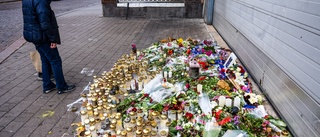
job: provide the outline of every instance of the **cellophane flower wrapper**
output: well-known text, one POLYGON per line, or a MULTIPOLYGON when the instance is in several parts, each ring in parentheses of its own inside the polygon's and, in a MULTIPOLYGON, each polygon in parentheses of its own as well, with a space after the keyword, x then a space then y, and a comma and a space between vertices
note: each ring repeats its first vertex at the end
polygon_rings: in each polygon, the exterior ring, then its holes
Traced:
POLYGON ((172 95, 172 93, 166 89, 164 88, 162 88, 156 91, 157 92, 152 92, 150 95, 151 98, 156 102, 160 102, 164 100, 166 98, 172 95))
POLYGON ((162 79, 162 75, 161 74, 157 74, 150 82, 145 85, 143 90, 145 94, 151 94, 153 92, 157 91, 162 88, 163 88, 161 84, 162 79))
POLYGON ((211 115, 211 112, 212 108, 210 104, 211 104, 210 101, 210 100, 207 94, 206 93, 202 93, 202 95, 203 96, 199 97, 199 105, 202 111, 205 115, 211 115))
POLYGON ((216 120, 214 119, 216 118, 212 118, 212 120, 206 123, 205 126, 203 137, 218 137, 220 133, 221 129, 221 126, 217 126, 214 124, 216 120))

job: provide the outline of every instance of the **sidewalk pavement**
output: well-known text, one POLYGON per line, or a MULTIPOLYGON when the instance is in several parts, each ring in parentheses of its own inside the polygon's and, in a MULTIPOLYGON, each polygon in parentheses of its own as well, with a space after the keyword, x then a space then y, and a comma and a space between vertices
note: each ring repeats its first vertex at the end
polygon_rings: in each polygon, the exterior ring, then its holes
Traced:
POLYGON ((60 32, 62 40, 62 45, 57 46, 63 61, 63 69, 66 81, 77 84, 76 90, 71 93, 59 95, 55 92, 47 94, 42 93, 41 81, 36 81, 35 70, 29 56, 29 52, 35 50, 34 44, 26 43, 0 64, 0 137, 24 137, 28 136, 35 137, 53 136, 51 137, 66 136, 73 136, 71 123, 80 121, 79 117, 76 113, 67 111, 67 105, 77 100, 84 87, 92 80, 92 77, 80 74, 81 70, 86 67, 95 70, 94 75, 100 75, 102 71, 109 71, 113 65, 122 55, 130 53, 130 45, 133 43, 137 44, 137 48, 141 49, 150 46, 152 42, 156 42, 164 38, 170 37, 175 38, 181 37, 184 38, 190 37, 200 39, 212 39, 209 31, 213 32, 214 28, 204 24, 202 19, 183 19, 161 20, 133 19, 125 20, 125 18, 108 18, 102 17, 102 13, 101 5, 85 8, 68 13, 58 17, 58 23, 60 27, 60 32))
MULTIPOLYGON (((28 136, 35 137, 53 136, 52 137, 68 136, 73 137, 71 123, 76 122, 80 122, 80 118, 76 113, 68 111, 67 105, 75 101, 80 98, 80 94, 88 83, 92 81, 92 77, 79 74, 83 68, 95 69, 94 75, 100 75, 102 71, 109 71, 112 66, 122 55, 130 52, 130 44, 135 43, 139 49, 148 47, 152 43, 168 37, 177 38, 181 37, 185 39, 189 37, 202 40, 215 38, 222 47, 226 45, 212 26, 204 24, 203 19, 188 19, 154 20, 140 19, 110 18, 102 17, 102 12, 101 5, 94 6, 73 11, 58 17, 58 23, 60 27, 60 32, 63 44, 58 46, 63 62, 63 69, 66 81, 77 84, 76 90, 70 93, 59 95, 55 92, 47 94, 42 93, 41 81, 36 80, 35 70, 29 57, 29 52, 35 50, 34 44, 26 43, 0 64, 0 137, 24 137, 28 136)), ((75 105, 79 108, 79 103, 75 105)))

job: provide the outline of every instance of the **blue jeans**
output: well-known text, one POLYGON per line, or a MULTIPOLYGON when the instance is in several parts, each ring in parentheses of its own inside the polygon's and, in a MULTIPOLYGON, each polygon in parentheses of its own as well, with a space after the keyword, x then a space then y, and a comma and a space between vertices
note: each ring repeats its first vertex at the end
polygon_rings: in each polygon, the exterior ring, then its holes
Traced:
POLYGON ((57 48, 51 49, 50 46, 51 43, 43 43, 39 44, 35 44, 36 46, 36 48, 40 55, 42 63, 42 67, 43 85, 43 91, 49 90, 55 87, 59 90, 65 90, 67 87, 67 85, 65 81, 62 69, 62 61, 57 48), (50 73, 50 67, 51 67, 56 82, 56 86, 51 80, 50 73))

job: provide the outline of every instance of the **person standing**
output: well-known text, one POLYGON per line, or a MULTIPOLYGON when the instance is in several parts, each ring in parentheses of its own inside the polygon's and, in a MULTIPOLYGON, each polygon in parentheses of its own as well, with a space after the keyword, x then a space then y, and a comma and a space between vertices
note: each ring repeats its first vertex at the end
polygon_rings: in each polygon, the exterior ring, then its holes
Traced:
POLYGON ((35 45, 36 49, 39 53, 41 58, 42 64, 43 89, 43 91, 45 94, 58 89, 58 94, 61 94, 69 92, 75 89, 75 85, 66 83, 64 77, 62 69, 62 61, 57 48, 57 44, 61 44, 60 36, 56 19, 55 15, 53 11, 50 6, 51 0, 22 0, 23 24, 23 35, 26 41, 31 42, 35 45), (50 67, 51 67, 54 77, 56 84, 51 81, 50 74, 50 67))

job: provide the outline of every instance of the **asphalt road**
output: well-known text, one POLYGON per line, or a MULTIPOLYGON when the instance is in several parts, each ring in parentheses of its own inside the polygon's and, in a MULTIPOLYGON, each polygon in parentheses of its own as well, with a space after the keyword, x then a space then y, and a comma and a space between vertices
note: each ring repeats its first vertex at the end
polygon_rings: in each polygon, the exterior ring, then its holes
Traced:
MULTIPOLYGON (((22 36, 22 30, 23 24, 22 11, 21 7, 22 7, 21 1, 9 2, 1 2, 6 0, 1 0, 0 3, 0 52, 2 51, 11 44, 15 41, 22 36)), ((51 6, 57 17, 60 14, 80 8, 89 6, 101 3, 101 1, 99 0, 61 0, 57 1, 52 1, 51 6)))

